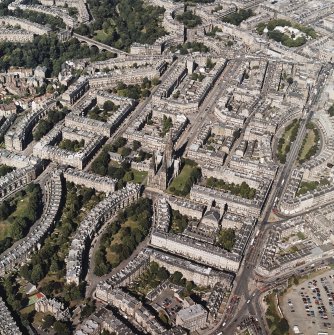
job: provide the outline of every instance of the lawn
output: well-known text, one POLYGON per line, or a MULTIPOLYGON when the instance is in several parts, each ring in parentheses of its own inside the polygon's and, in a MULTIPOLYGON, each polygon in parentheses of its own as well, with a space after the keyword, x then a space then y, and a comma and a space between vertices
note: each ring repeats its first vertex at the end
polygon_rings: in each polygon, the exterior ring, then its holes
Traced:
POLYGON ((28 194, 22 198, 17 193, 17 198, 15 197, 11 202, 17 203, 16 204, 16 208, 14 212, 5 220, 1 220, 0 223, 0 241, 4 239, 9 236, 10 236, 11 231, 11 227, 10 218, 21 217, 23 217, 25 213, 27 213, 28 209, 30 205, 30 199, 29 194, 28 194))
MULTIPOLYGON (((123 234, 123 232, 121 228, 114 236, 113 234, 113 239, 110 245, 106 250, 106 258, 108 262, 114 266, 114 265, 119 263, 119 257, 117 253, 113 252, 110 248, 112 245, 117 244, 122 244, 123 234)), ((130 219, 129 219, 121 225, 122 228, 131 227, 131 229, 138 227, 138 223, 130 219)))
POLYGON ((186 196, 190 191, 191 187, 195 181, 199 178, 201 173, 199 167, 198 169, 197 164, 189 160, 190 164, 186 162, 178 176, 174 178, 168 189, 169 192, 176 195, 181 196, 186 196))
POLYGON ((177 190, 183 191, 185 188, 186 184, 189 179, 193 168, 191 166, 187 165, 185 165, 181 172, 173 181, 170 186, 170 187, 174 187, 177 190))
POLYGON ((282 147, 282 151, 283 153, 287 153, 289 151, 287 150, 290 143, 291 143, 291 139, 293 130, 295 127, 293 127, 287 131, 285 131, 284 135, 283 133, 284 143, 282 147))
POLYGON ((140 184, 143 183, 143 182, 147 176, 147 172, 145 171, 140 171, 133 169, 132 170, 134 177, 133 182, 140 184))
POLYGON ((104 43, 104 42, 108 36, 109 35, 105 33, 104 30, 98 30, 94 32, 96 33, 95 34, 94 39, 96 40, 104 43))
POLYGON ((31 304, 28 306, 20 310, 20 312, 22 315, 25 314, 26 314, 26 315, 35 310, 34 304, 35 303, 31 304))
POLYGON ((17 205, 16 210, 12 215, 12 216, 17 217, 24 216, 24 215, 27 211, 30 206, 30 197, 28 193, 27 196, 24 197, 17 202, 17 205))
POLYGON ((313 130, 311 130, 307 132, 306 139, 305 143, 302 148, 299 157, 302 161, 303 160, 305 159, 307 154, 311 148, 312 148, 315 143, 316 145, 315 139, 316 141, 316 137, 313 130))
POLYGON ((303 142, 302 148, 300 150, 298 158, 299 163, 301 164, 315 155, 318 149, 318 145, 320 138, 318 129, 314 126, 315 125, 311 123, 309 124, 308 124, 306 136, 303 142))
POLYGON ((2 240, 9 236, 10 236, 10 222, 9 224, 8 220, 4 220, 6 221, 1 221, 0 224, 0 240, 2 240))

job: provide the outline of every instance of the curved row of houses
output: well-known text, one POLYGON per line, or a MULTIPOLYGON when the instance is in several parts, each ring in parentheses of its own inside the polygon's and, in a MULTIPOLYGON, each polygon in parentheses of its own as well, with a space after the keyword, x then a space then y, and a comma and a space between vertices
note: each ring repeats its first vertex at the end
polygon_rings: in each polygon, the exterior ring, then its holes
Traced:
POLYGON ((0 276, 3 276, 14 269, 15 267, 20 265, 29 260, 29 256, 37 249, 39 245, 44 239, 54 224, 60 206, 62 194, 62 188, 61 171, 56 170, 45 185, 45 207, 41 218, 33 227, 25 238, 19 241, 0 255, 0 276))

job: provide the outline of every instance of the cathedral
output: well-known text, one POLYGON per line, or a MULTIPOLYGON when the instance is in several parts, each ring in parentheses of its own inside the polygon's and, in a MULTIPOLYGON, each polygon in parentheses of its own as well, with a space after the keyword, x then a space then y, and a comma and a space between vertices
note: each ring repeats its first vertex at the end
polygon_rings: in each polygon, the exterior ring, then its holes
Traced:
POLYGON ((153 154, 148 174, 147 185, 151 187, 157 188, 161 190, 166 190, 170 183, 173 178, 178 175, 180 167, 180 159, 174 159, 174 147, 172 137, 172 132, 170 129, 168 136, 164 152, 162 153, 155 152, 153 154))

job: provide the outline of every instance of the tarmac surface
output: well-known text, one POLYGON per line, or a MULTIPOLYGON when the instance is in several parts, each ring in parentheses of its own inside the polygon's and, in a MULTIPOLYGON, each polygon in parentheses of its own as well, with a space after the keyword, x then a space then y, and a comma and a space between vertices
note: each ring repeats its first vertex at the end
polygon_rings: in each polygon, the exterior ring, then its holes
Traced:
MULTIPOLYGON (((290 288, 281 301, 280 307, 285 318, 288 320, 291 331, 296 326, 299 330, 301 334, 312 335, 322 333, 330 335, 334 335, 334 270, 330 270, 314 277, 310 277, 298 285, 290 288)), ((295 333, 298 333, 297 328, 295 328, 295 333)))

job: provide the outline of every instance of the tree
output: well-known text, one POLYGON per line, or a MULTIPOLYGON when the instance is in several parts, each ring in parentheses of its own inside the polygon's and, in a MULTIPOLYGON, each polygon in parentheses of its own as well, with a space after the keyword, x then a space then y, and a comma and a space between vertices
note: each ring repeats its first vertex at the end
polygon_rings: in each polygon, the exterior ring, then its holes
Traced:
POLYGON ((181 281, 183 276, 181 272, 177 271, 173 273, 170 278, 171 282, 177 285, 179 285, 181 281))
POLYGON ((160 79, 156 77, 154 77, 151 81, 151 82, 153 86, 157 86, 160 82, 160 79))
POLYGON ((162 310, 160 310, 159 313, 159 318, 163 324, 168 325, 169 325, 169 321, 168 317, 164 311, 162 310))
POLYGON ((59 271, 60 268, 59 263, 56 259, 53 258, 51 262, 50 268, 50 272, 55 272, 59 271))
POLYGON ((136 151, 141 147, 141 143, 139 141, 135 140, 134 140, 132 144, 132 147, 134 151, 136 151))
POLYGON ((218 244, 222 246, 225 250, 230 251, 231 251, 235 243, 236 237, 235 230, 231 228, 226 228, 228 229, 222 229, 218 238, 218 244))
POLYGON ((35 265, 34 265, 31 272, 31 281, 35 284, 36 284, 44 277, 44 273, 41 265, 39 264, 35 265))
POLYGON ((169 277, 169 272, 165 269, 167 268, 161 267, 158 273, 157 272, 157 276, 160 281, 164 281, 168 279, 169 277))
POLYGON ((212 69, 215 65, 215 63, 213 63, 211 58, 207 58, 206 62, 206 66, 208 69, 212 69))
POLYGON ((88 304, 86 304, 83 308, 81 312, 81 317, 82 319, 87 317, 92 314, 95 310, 96 308, 94 304, 90 303, 88 304))
POLYGON ((109 271, 109 266, 108 268, 107 264, 103 263, 99 263, 98 265, 97 263, 94 269, 94 274, 98 276, 102 276, 108 273, 109 271))
POLYGON ((103 105, 103 109, 106 111, 112 111, 114 110, 116 106, 112 101, 108 100, 106 101, 105 101, 103 105))
POLYGON ((153 261, 153 262, 150 263, 150 271, 153 275, 157 275, 157 274, 160 269, 159 264, 153 261))
POLYGON ((202 22, 201 18, 190 11, 185 11, 184 13, 176 15, 176 20, 184 24, 186 28, 194 28, 198 25, 202 24, 202 22))
MULTIPOLYGON (((80 42, 74 38, 64 42, 60 41, 54 33, 47 36, 36 36, 32 42, 26 43, 24 45, 25 52, 23 53, 22 45, 18 43, 4 42, 1 43, 2 56, 0 60, 0 69, 5 70, 12 66, 37 67, 35 66, 42 64, 47 66, 50 71, 49 75, 54 76, 58 74, 64 61, 68 59, 74 59, 88 57, 93 60, 102 60, 107 58, 113 54, 108 52, 102 53, 95 53, 92 49, 87 46, 80 45, 80 42)), ((63 24, 62 20, 58 18, 55 25, 60 28, 63 24)), ((35 20, 35 17, 42 14, 33 13, 33 15, 25 18, 35 20)), ((25 16, 28 11, 20 11, 20 16, 25 16)), ((46 85, 42 85, 42 90, 39 88, 39 93, 46 89, 46 85)), ((15 16, 17 13, 15 10, 15 16)))
POLYGON ((288 332, 289 330, 289 326, 288 322, 285 318, 281 318, 277 326, 277 330, 279 330, 280 334, 284 334, 288 332))
POLYGON ((85 188, 83 189, 83 193, 82 200, 83 204, 86 204, 92 197, 95 193, 95 190, 92 188, 85 188))
POLYGON ((0 219, 2 220, 6 220, 11 213, 12 211, 10 204, 7 200, 4 200, 0 205, 0 219))
POLYGON ((45 330, 50 329, 54 324, 56 321, 55 317, 52 315, 47 314, 44 318, 44 321, 42 327, 45 330))
POLYGON ((1 165, 0 166, 0 177, 4 176, 8 173, 14 170, 13 168, 3 164, 1 165))
POLYGON ((11 237, 15 240, 21 239, 22 238, 26 235, 29 224, 26 218, 22 217, 17 217, 13 223, 11 229, 11 237))
POLYGON ((31 273, 29 269, 29 266, 26 264, 22 266, 20 270, 20 275, 25 279, 29 281, 32 279, 30 277, 31 273))
POLYGON ((111 333, 107 330, 103 330, 101 333, 101 335, 116 335, 116 333, 112 332, 114 333, 111 333))
POLYGON ((56 321, 54 324, 54 330, 56 333, 57 334, 66 335, 70 335, 71 333, 66 323, 65 323, 61 321, 56 321))
POLYGON ((239 26, 241 22, 247 19, 253 15, 253 14, 252 10, 248 9, 249 10, 239 9, 238 11, 225 16, 224 15, 223 21, 234 25, 239 26))
POLYGON ((162 124, 162 136, 164 136, 170 129, 173 125, 173 123, 171 117, 167 117, 166 115, 163 115, 162 124))

